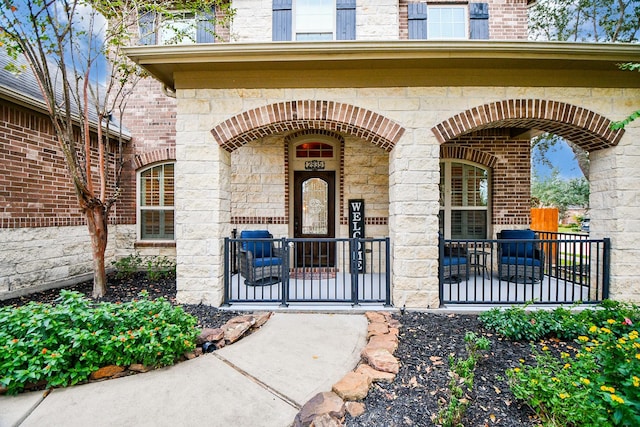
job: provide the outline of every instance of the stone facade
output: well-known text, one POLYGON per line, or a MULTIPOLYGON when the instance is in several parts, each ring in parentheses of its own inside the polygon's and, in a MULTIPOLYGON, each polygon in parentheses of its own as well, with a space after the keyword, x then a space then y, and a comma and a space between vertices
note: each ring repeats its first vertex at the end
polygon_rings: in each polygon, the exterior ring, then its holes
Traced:
MULTIPOLYGON (((392 241, 393 305, 419 308, 438 307, 438 255, 437 248, 439 163, 441 156, 461 155, 493 167, 493 188, 492 234, 506 228, 526 228, 530 222, 528 205, 512 201, 526 199, 529 183, 529 145, 526 139, 513 138, 509 132, 484 128, 502 121, 506 125, 526 122, 532 127, 562 127, 575 127, 565 113, 569 109, 595 112, 580 120, 575 139, 595 149, 592 206, 592 225, 602 217, 594 212, 609 211, 608 218, 620 218, 618 210, 627 212, 628 207, 613 208, 608 194, 630 195, 622 184, 630 177, 638 177, 639 171, 631 169, 632 141, 639 128, 631 126, 618 146, 597 151, 597 146, 619 141, 619 135, 601 127, 602 117, 620 119, 632 108, 638 107, 639 92, 581 88, 465 88, 415 88, 314 89, 315 99, 330 99, 337 110, 332 114, 351 124, 346 138, 359 150, 344 149, 344 188, 361 179, 356 172, 362 165, 362 157, 354 152, 373 154, 369 179, 380 180, 365 199, 375 200, 374 193, 388 184, 388 234, 392 241), (366 131, 366 123, 346 120, 345 112, 373 106, 380 117, 391 121, 388 125, 366 131), (624 159, 628 168, 608 168, 608 177, 601 183, 598 176, 600 153, 606 153, 606 164, 624 159), (542 99, 523 102, 515 97, 524 93, 538 93, 542 99), (386 134, 400 137, 383 136, 387 129, 394 129, 396 123, 402 130, 386 134), (353 138, 349 133, 367 135, 362 138, 353 138), (468 114, 477 114, 477 119, 467 120, 468 114), (379 178, 388 167, 388 178, 379 178), (605 92, 610 102, 601 102, 605 92)), ((281 148, 284 141, 282 132, 296 127, 288 118, 290 111, 297 111, 298 119, 314 123, 315 127, 339 129, 341 120, 316 122, 316 105, 332 106, 316 102, 303 109, 287 110, 293 105, 304 106, 308 90, 289 89, 278 92, 287 97, 274 98, 274 90, 265 90, 263 99, 271 101, 258 109, 276 109, 273 115, 252 115, 257 106, 253 99, 245 100, 238 91, 203 89, 179 90, 177 153, 185 154, 178 159, 183 190, 179 193, 202 202, 193 207, 186 197, 180 201, 183 208, 179 227, 183 234, 178 236, 179 300, 189 302, 219 303, 222 295, 222 243, 217 236, 227 235, 232 224, 230 212, 241 212, 244 198, 233 194, 242 180, 249 180, 250 168, 241 178, 234 163, 258 165, 263 157, 266 163, 261 170, 273 172, 275 184, 273 191, 284 187, 281 148), (273 135, 257 139, 250 136, 255 128, 268 133, 265 117, 272 117, 273 135), (191 242, 200 249, 194 251, 191 243, 185 243, 185 256, 181 252, 181 241, 191 242), (219 144, 211 144, 210 131, 219 144), (211 123, 221 123, 211 130, 211 123), (242 162, 232 160, 242 157, 242 162)), ((615 267, 612 279, 612 297, 637 300, 623 262, 615 267)), ((606 230, 615 245, 611 260, 632 258, 636 251, 627 243, 634 231, 615 234, 615 226, 606 230)), ((284 197, 281 192, 273 204, 269 196, 262 195, 270 208, 254 212, 257 218, 281 217, 284 197)), ((287 227, 267 222, 250 225, 267 228, 278 237, 287 235, 287 227)), ((379 200, 380 214, 384 213, 385 197, 379 200)), ((629 200, 629 204, 637 208, 638 200, 629 200)), ((602 231, 596 228, 593 236, 601 236, 602 231)))
MULTIPOLYGON (((121 198, 112 216, 108 261, 137 252, 177 257, 178 301, 219 305, 223 297, 223 238, 245 228, 267 228, 275 237, 292 236, 292 173, 291 148, 302 131, 335 141, 340 153, 334 168, 337 178, 336 237, 348 237, 347 202, 351 199, 366 200, 366 237, 390 237, 393 302, 396 307, 431 308, 439 307, 437 234, 438 230, 440 160, 462 159, 491 169, 490 236, 506 228, 526 228, 530 222, 528 200, 530 158, 528 137, 522 130, 537 129, 565 135, 591 152, 591 236, 612 238, 612 298, 640 302, 640 287, 635 285, 640 200, 637 196, 640 125, 634 121, 623 135, 609 130, 608 124, 640 108, 639 89, 574 87, 496 83, 484 87, 475 80, 487 78, 479 73, 454 84, 425 83, 368 85, 372 71, 338 67, 319 71, 327 74, 317 87, 304 83, 313 73, 296 75, 294 80, 254 68, 253 80, 234 84, 236 74, 228 74, 229 86, 220 86, 211 70, 189 69, 189 64, 172 76, 176 94, 162 90, 162 85, 149 79, 137 85, 124 123, 134 136, 127 151, 121 198), (175 162, 175 242, 148 242, 139 238, 136 222, 136 173, 162 162, 175 162)), ((12 243, 0 250, 1 275, 0 295, 37 286, 53 277, 57 281, 89 272, 83 238, 89 239, 79 212, 73 210, 73 191, 64 184, 65 171, 56 162, 52 170, 43 170, 43 163, 56 155, 52 136, 35 133, 41 125, 20 107, 11 106, 18 113, 3 111, 3 117, 19 117, 9 127, 0 122, 1 158, 9 167, 14 181, 7 183, 7 176, 0 177, 0 187, 10 198, 0 192, 0 241, 12 243), (28 241, 51 242, 51 247, 77 248, 69 262, 55 263, 56 250, 48 262, 54 275, 35 275, 36 256, 24 266, 10 252, 28 251, 28 241), (59 195, 56 207, 38 199, 40 178, 26 169, 51 173, 47 188, 59 195), (15 199, 26 193, 37 195, 35 200, 15 199), (38 146, 38 150, 20 140, 24 135, 38 146), (21 193, 22 182, 33 187, 21 193)), ((369 42, 408 39, 408 0, 356 1, 356 39, 369 42)), ((233 43, 272 42, 272 0, 234 1, 237 14, 229 29, 221 29, 222 39, 233 43)), ((490 40, 526 40, 526 0, 492 0, 488 2, 490 40)), ((433 79, 444 79, 433 66, 433 79)))

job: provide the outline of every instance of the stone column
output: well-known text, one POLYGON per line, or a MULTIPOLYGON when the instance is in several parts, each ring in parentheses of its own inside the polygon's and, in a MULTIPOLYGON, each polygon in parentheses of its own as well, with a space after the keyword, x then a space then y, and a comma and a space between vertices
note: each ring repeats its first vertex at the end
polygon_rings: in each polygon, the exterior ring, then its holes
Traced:
POLYGON ((439 145, 432 132, 424 128, 408 130, 390 154, 390 173, 389 184, 390 200, 389 231, 392 247, 392 263, 393 303, 395 307, 420 308, 437 308, 439 304, 438 271, 438 245, 439 145))
POLYGON ((195 98, 195 91, 178 91, 178 102, 176 132, 175 219, 177 271, 177 302, 182 303, 220 305, 223 298, 224 257, 223 244, 223 237, 227 235, 230 221, 230 154, 218 146, 211 135, 210 110, 210 100, 195 98))
MULTIPOLYGON (((590 237, 595 238, 611 237, 611 275, 610 298, 621 301, 640 302, 640 287, 638 283, 638 267, 640 260, 640 197, 638 187, 640 180, 640 125, 633 122, 628 128, 617 146, 607 149, 590 152, 590 237)), ((620 118, 625 115, 620 107, 620 118)))

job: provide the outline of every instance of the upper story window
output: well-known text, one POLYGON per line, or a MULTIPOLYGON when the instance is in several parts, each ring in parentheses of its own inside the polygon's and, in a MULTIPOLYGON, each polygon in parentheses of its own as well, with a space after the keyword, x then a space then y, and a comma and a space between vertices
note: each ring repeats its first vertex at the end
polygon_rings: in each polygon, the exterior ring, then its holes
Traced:
POLYGON ((408 27, 409 39, 470 39, 489 39, 489 12, 487 3, 476 3, 432 4, 413 2, 408 4, 408 27))
POLYGON ((295 3, 295 40, 300 41, 327 40, 334 40, 335 18, 335 0, 297 0, 295 3))
POLYGON ((165 45, 176 44, 190 44, 196 42, 196 30, 197 26, 195 16, 191 13, 176 12, 170 19, 161 20, 159 28, 159 44, 165 45))
POLYGON ((272 41, 283 41, 350 40, 355 40, 356 16, 356 0, 272 0, 272 41))
POLYGON ((142 171, 138 175, 138 212, 139 236, 141 240, 174 240, 174 163, 157 165, 142 171))
POLYGON ((170 16, 161 16, 152 11, 144 13, 140 13, 138 21, 139 37, 139 45, 151 45, 160 44, 164 45, 177 44, 208 43, 215 43, 215 28, 216 22, 215 9, 208 13, 200 13, 196 15, 189 13, 177 11, 170 16))
POLYGON ((467 8, 465 4, 464 6, 429 6, 427 9, 427 39, 467 39, 467 8))

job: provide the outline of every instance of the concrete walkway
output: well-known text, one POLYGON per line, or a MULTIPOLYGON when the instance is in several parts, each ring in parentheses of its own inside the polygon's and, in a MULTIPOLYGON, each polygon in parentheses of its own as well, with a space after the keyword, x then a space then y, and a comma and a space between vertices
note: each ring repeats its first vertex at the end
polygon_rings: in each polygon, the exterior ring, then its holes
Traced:
POLYGON ((55 389, 45 397, 43 391, 0 397, 0 427, 11 426, 189 426, 200 425, 213 426, 282 427, 289 426, 302 405, 318 392, 331 390, 332 385, 355 367, 360 358, 360 352, 366 343, 367 319, 362 315, 274 313, 268 322, 258 331, 236 343, 217 351, 174 366, 136 375, 61 389, 55 389))

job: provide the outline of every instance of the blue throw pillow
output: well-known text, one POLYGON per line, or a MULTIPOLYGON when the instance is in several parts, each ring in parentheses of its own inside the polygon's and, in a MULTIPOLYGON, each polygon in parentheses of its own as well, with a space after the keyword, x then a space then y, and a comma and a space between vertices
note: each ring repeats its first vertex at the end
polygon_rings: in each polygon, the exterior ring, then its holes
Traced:
MULTIPOLYGON (((532 258, 534 255, 534 244, 530 242, 519 242, 517 243, 502 243, 502 256, 519 257, 523 257, 532 258)), ((531 240, 535 239, 535 232, 531 230, 505 230, 501 232, 500 238, 503 239, 526 240, 531 240)))
MULTIPOLYGON (((242 249, 252 252, 254 258, 267 258, 272 256, 271 251, 271 242, 242 241, 242 249)), ((243 230, 240 234, 240 239, 270 239, 272 237, 268 230, 243 230)))

